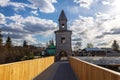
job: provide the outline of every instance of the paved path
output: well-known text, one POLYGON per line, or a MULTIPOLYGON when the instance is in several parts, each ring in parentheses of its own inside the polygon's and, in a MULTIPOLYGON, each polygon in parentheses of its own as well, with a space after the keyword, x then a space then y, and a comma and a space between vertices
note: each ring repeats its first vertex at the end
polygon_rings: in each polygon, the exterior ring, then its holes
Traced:
POLYGON ((67 61, 58 61, 60 62, 56 62, 51 66, 39 75, 35 78, 32 80, 78 80, 75 75, 74 72, 73 72, 71 67, 70 66, 69 62, 67 61))

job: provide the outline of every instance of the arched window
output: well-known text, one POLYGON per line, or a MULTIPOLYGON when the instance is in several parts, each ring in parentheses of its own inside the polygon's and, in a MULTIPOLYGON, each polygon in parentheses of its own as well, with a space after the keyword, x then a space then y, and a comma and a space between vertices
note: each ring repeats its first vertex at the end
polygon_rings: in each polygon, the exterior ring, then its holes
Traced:
POLYGON ((62 28, 64 28, 64 24, 62 24, 62 28))
POLYGON ((61 41, 62 44, 65 43, 65 37, 63 37, 62 36, 61 41))

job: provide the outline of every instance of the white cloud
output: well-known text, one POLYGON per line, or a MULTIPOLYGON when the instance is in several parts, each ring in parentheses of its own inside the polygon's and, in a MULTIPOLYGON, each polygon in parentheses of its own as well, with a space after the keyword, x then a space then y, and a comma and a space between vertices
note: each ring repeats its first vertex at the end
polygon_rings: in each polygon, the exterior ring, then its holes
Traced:
POLYGON ((28 5, 23 3, 13 2, 9 2, 8 5, 10 6, 14 6, 14 10, 16 11, 21 10, 25 10, 25 7, 28 7, 28 5))
POLYGON ((8 5, 8 2, 11 0, 0 0, 0 6, 2 6, 3 7, 8 5))
POLYGON ((11 20, 14 21, 20 22, 24 19, 23 18, 21 15, 15 14, 14 16, 6 17, 6 18, 11 20))
POLYGON ((100 19, 109 19, 110 17, 111 16, 105 13, 98 12, 94 14, 96 15, 95 16, 100 19))
POLYGON ((102 4, 105 5, 110 5, 111 2, 107 1, 102 1, 102 4))
POLYGON ((0 0, 0 6, 3 7, 9 6, 13 6, 15 11, 20 10, 20 9, 25 10, 25 6, 26 7, 33 9, 37 9, 37 8, 30 4, 28 4, 17 2, 13 2, 9 0, 0 0))
POLYGON ((42 37, 48 36, 54 33, 52 32, 56 29, 57 23, 53 22, 52 20, 42 19, 37 17, 31 16, 25 18, 20 15, 15 14, 15 15, 10 17, 6 17, 6 19, 12 21, 12 22, 8 24, 4 24, 4 25, 5 26, 1 27, 4 37, 10 36, 12 39, 21 40, 19 39, 26 40, 30 43, 33 44, 37 44, 35 43, 40 41, 37 41, 37 37, 34 36, 44 36, 42 37))
MULTIPOLYGON (((120 8, 119 10, 120 6, 119 3, 120 5, 120 0, 102 0, 102 4, 106 6, 108 6, 107 11, 105 11, 109 14, 107 15, 114 16, 119 15, 120 13, 120 8)), ((104 9, 103 8, 103 10, 104 10, 104 9)))
MULTIPOLYGON (((92 17, 81 17, 81 16, 77 19, 72 22, 71 26, 70 27, 72 31, 73 29, 73 38, 81 38, 83 43, 84 43, 83 47, 85 47, 87 43, 93 43, 95 46, 104 47, 102 46, 106 47, 110 47, 111 45, 110 41, 111 43, 114 39, 119 40, 120 38, 120 24, 119 22, 120 16, 115 18, 109 18, 111 17, 103 18, 104 17, 100 18, 102 15, 103 14, 99 14, 99 18, 98 16, 96 19, 92 17)), ((105 15, 104 13, 103 16, 105 15)))
POLYGON ((29 34, 27 36, 26 35, 24 39, 30 43, 28 44, 36 44, 37 43, 37 39, 35 38, 33 38, 33 36, 29 34))
POLYGON ((51 13, 55 11, 55 8, 53 4, 54 3, 58 2, 55 0, 29 0, 29 3, 30 1, 33 5, 34 6, 38 8, 39 8, 40 11, 46 13, 51 13))
POLYGON ((74 2, 80 5, 80 7, 88 8, 89 9, 92 4, 94 0, 74 0, 74 2))
POLYGON ((5 17, 1 12, 0 14, 0 24, 4 24, 6 22, 5 17))
POLYGON ((15 10, 16 11, 21 10, 19 9, 25 10, 25 7, 32 8, 30 9, 35 9, 39 8, 40 11, 46 13, 51 13, 55 11, 55 8, 53 4, 58 2, 56 1, 58 0, 28 0, 31 4, 22 3, 18 2, 13 2, 9 0, 0 0, 0 6, 4 7, 7 6, 13 6, 15 10))
POLYGON ((108 14, 112 14, 110 15, 113 16, 120 15, 120 0, 114 0, 111 4, 111 8, 109 10, 108 14))
POLYGON ((7 17, 7 19, 9 19, 15 22, 14 23, 19 24, 21 25, 21 27, 23 27, 24 28, 25 27, 27 29, 30 30, 30 29, 33 30, 35 33, 36 31, 42 31, 43 30, 43 32, 47 31, 47 30, 52 30, 52 29, 55 29, 57 25, 57 23, 53 22, 52 20, 47 20, 47 19, 41 19, 42 18, 34 17, 34 16, 28 16, 29 17, 23 18, 21 15, 17 15, 16 13, 14 16, 11 16, 11 17, 7 17), (38 29, 38 28, 40 28, 38 29), (33 29, 32 28, 33 28, 33 29), (40 29, 40 30, 39 30, 40 29), (35 30, 35 31, 34 30, 35 30))
POLYGON ((33 10, 35 11, 31 11, 31 13, 37 16, 39 15, 37 10, 33 10))
MULTIPOLYGON (((91 2, 91 3, 88 7, 84 6, 85 7, 88 8, 89 8, 88 15, 90 14, 93 16, 88 17, 82 16, 84 17, 80 17, 72 22, 71 28, 73 31, 73 38, 81 38, 84 44, 83 46, 85 47, 85 44, 90 42, 91 43, 92 43, 97 46, 106 47, 110 47, 114 39, 116 39, 120 44, 119 38, 120 40, 120 22, 119 24, 120 16, 120 7, 119 3, 120 5, 120 0, 90 0, 95 2, 91 2), (91 14, 91 10, 93 11, 91 14)), ((81 1, 83 0, 74 0, 75 4, 76 3, 81 5, 79 6, 82 7, 81 4, 82 4, 81 1)), ((78 10, 81 8, 77 8, 75 8, 78 10)))
POLYGON ((80 13, 80 7, 78 6, 68 6, 67 8, 67 12, 68 10, 73 16, 73 14, 77 14, 80 13))
POLYGON ((90 42, 94 39, 95 35, 93 35, 97 33, 97 30, 94 25, 95 25, 95 23, 92 17, 84 17, 80 16, 79 19, 78 19, 74 21, 73 22, 71 27, 70 27, 72 31, 73 29, 73 36, 74 34, 79 36, 75 36, 78 37, 82 38, 83 41, 89 40, 87 41, 90 42))

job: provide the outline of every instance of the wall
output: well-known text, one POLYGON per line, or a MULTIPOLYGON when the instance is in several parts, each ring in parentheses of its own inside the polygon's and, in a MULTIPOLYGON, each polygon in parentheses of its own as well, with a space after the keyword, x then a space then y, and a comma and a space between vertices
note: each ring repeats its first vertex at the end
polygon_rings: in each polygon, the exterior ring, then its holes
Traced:
POLYGON ((43 58, 30 60, 17 62, 8 64, 0 65, 0 80, 31 80, 36 76, 42 72, 52 64, 54 63, 54 57, 45 57, 47 58, 43 58))
POLYGON ((69 59, 71 66, 73 69, 76 75, 78 76, 79 80, 120 80, 120 73, 107 69, 93 64, 89 63, 85 61, 83 61, 74 57, 69 57, 69 59))

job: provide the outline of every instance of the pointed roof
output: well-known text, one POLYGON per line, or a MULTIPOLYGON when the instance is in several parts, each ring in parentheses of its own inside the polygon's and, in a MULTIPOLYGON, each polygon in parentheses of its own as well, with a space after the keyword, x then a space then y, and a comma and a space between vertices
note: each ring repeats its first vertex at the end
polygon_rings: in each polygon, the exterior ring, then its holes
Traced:
POLYGON ((59 15, 59 20, 66 20, 67 22, 67 18, 64 12, 64 10, 62 10, 60 16, 59 15))
POLYGON ((1 33, 1 28, 0 31, 0 38, 3 37, 1 33))
POLYGON ((48 49, 55 49, 57 47, 53 44, 52 44, 48 46, 48 49))

